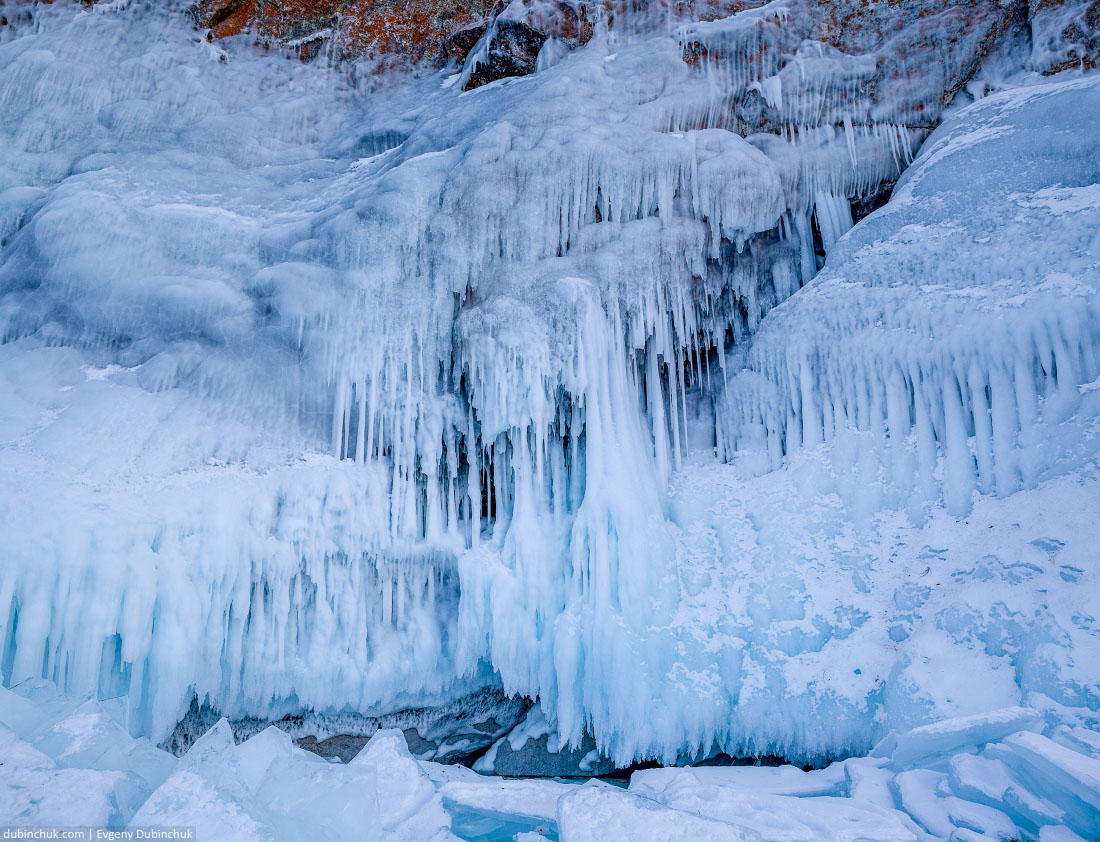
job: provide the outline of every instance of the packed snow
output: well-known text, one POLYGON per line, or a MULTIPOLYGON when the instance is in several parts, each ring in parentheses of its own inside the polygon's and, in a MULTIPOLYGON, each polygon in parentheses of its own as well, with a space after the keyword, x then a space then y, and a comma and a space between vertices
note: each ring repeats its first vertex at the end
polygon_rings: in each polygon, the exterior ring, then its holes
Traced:
MULTIPOLYGON (((292 838, 299 821, 375 827, 380 838, 447 838, 447 802, 482 811, 493 799, 469 780, 435 781, 392 734, 345 766, 322 764, 270 731, 233 748, 228 724, 216 726, 178 764, 155 754, 196 699, 234 722, 302 713, 378 715, 453 702, 488 686, 539 699, 523 726, 561 748, 591 739, 598 760, 684 762, 729 753, 825 764, 946 718, 960 721, 829 773, 834 787, 790 792, 787 772, 761 787, 703 774, 630 789, 500 790, 501 814, 555 822, 563 840, 668 829, 689 838, 764 839, 780 813, 788 833, 904 839, 1063 825, 1084 838, 1095 833, 1092 714, 1100 705, 1095 525, 1100 514, 1100 76, 1072 73, 1022 84, 952 111, 906 170, 926 133, 903 123, 918 92, 902 88, 891 111, 860 98, 871 63, 813 44, 785 67, 739 62, 784 14, 782 1, 742 17, 663 32, 607 30, 531 75, 464 92, 443 74, 377 90, 318 67, 258 54, 245 39, 215 47, 189 28, 175 4, 19 5, 0 55, 0 534, 0 669, 21 700, 51 682, 89 707, 87 738, 129 747, 103 768, 84 768, 85 750, 20 729, 12 750, 42 793, 70 787, 92 823, 179 822, 204 810, 246 838, 292 838), (719 106, 751 90, 782 116, 778 132, 740 137, 718 121, 719 106), (890 204, 853 228, 849 199, 875 194, 905 171, 890 204), (726 44, 725 62, 684 63, 689 43, 726 44), (997 764, 998 796, 965 759, 997 764), (94 699, 113 699, 115 719, 96 712, 94 699), (334 793, 373 792, 347 805, 334 793)), ((74 805, 12 787, 13 817, 45 823, 74 805)), ((11 700, 12 717, 41 715, 11 700)))

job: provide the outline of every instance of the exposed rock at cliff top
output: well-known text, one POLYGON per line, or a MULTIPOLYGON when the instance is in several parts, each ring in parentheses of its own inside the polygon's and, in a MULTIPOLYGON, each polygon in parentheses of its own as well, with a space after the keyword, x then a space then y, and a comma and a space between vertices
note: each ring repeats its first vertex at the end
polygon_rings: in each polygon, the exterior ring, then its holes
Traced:
MULTIPOLYGON (((461 63, 489 30, 482 66, 471 74, 471 88, 499 78, 533 73, 540 48, 549 40, 554 48, 574 48, 590 39, 596 21, 603 18, 613 27, 657 11, 669 20, 715 20, 767 5, 759 0, 706 0, 665 3, 625 3, 620 0, 496 0, 326 0, 199 0, 192 9, 196 24, 216 39, 248 32, 265 46, 290 47, 305 61, 324 53, 338 63, 366 57, 378 68, 435 68, 452 59, 461 63)), ((971 0, 950 4, 926 0, 780 0, 772 5, 784 13, 773 20, 783 52, 793 54, 805 40, 837 49, 849 55, 874 55, 880 72, 860 81, 866 84, 899 84, 910 78, 941 78, 948 97, 964 86, 983 58, 1008 30, 1028 30, 1032 44, 1031 64, 1041 72, 1053 72, 1073 66, 1096 67, 1100 59, 1100 0, 971 0)), ((687 60, 699 59, 701 45, 688 45, 687 60)), ((767 48, 763 46, 759 59, 765 60, 767 48)))

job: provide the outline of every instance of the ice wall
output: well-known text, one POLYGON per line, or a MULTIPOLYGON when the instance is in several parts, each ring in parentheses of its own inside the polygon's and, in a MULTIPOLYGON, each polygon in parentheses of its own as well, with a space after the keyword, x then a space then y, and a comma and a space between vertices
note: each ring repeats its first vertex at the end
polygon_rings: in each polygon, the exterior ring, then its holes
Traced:
MULTIPOLYGON (((0 43, 0 139, 12 152, 0 169, 0 375, 5 549, 0 574, 3 681, 44 676, 66 689, 128 698, 131 729, 163 739, 196 694, 229 716, 277 716, 303 709, 375 713, 451 699, 487 683, 539 698, 566 741, 588 729, 617 761, 723 747, 819 756, 870 743, 879 691, 857 684, 835 707, 818 688, 795 694, 769 668, 741 669, 770 640, 766 612, 735 634, 720 621, 735 596, 700 585, 739 558, 751 583, 757 526, 701 545, 668 489, 682 487, 699 452, 776 467, 790 451, 788 424, 815 436, 817 418, 787 396, 784 342, 813 329, 828 343, 825 316, 780 316, 743 355, 744 341, 817 271, 822 252, 854 261, 848 199, 875 194, 902 171, 925 132, 866 94, 874 61, 838 49, 787 44, 756 69, 737 33, 752 20, 752 38, 785 15, 782 3, 707 28, 600 28, 588 45, 535 74, 462 93, 458 73, 365 92, 323 69, 256 55, 246 42, 214 47, 189 31, 176 9, 20 7, 14 36, 0 43), (773 129, 732 132, 731 103, 749 97, 775 111, 773 129), (684 62, 704 36, 726 39, 725 59, 684 62), (805 723, 827 709, 836 725, 815 732, 805 723), (766 723, 762 699, 786 706, 766 723)), ((1043 193, 1063 171, 1050 168, 1011 188, 1031 195, 1017 212, 1089 220, 1091 193, 1043 193)), ((951 436, 912 420, 924 467, 933 472, 944 445, 948 470, 963 474, 957 411, 951 436)), ((1095 86, 1088 80, 1048 94, 1091 107, 1095 86)), ((786 657, 819 651, 803 630, 776 647, 786 657)), ((1084 350, 1058 383, 1084 383, 1093 358, 1084 350)), ((934 367, 952 348, 936 342, 913 365, 934 367)), ((989 220, 1010 199, 990 175, 989 220)), ((851 421, 830 406, 819 440, 851 421)), ((790 588, 765 601, 783 623, 790 588)), ((823 364, 805 388, 835 391, 823 364)), ((807 581, 795 553, 781 582, 807 581)), ((938 501, 941 486, 924 484, 921 504, 938 501)), ((953 481, 944 486, 954 511, 962 497, 953 481)), ((848 337, 839 308, 834 340, 848 337)), ((802 303, 831 287, 828 275, 802 303)), ((1019 473, 1021 487, 1045 476, 1019 473)))
POLYGON ((1026 88, 990 97, 947 122, 929 139, 917 164, 905 173, 889 204, 838 245, 830 264, 807 291, 773 313, 748 350, 745 370, 734 375, 726 388, 730 451, 758 449, 774 467, 789 450, 830 440, 848 430, 868 431, 881 449, 890 504, 908 506, 916 518, 924 503, 942 497, 953 515, 967 515, 974 491, 1005 496, 1057 471, 1078 453, 1077 435, 1060 424, 1080 405, 1080 387, 1099 376, 1097 355, 1097 158, 1092 136, 1098 128, 1096 80, 1086 77, 1078 81, 1026 88))

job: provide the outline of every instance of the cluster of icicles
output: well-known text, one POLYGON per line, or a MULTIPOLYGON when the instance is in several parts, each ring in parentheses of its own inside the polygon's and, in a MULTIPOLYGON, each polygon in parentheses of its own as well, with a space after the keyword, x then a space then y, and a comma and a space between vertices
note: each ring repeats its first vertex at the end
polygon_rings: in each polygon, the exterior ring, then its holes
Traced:
POLYGON ((695 68, 709 94, 668 101, 651 122, 671 139, 623 153, 614 134, 593 150, 564 149, 559 159, 494 158, 492 130, 480 139, 488 166, 506 169, 504 183, 524 185, 521 197, 473 166, 456 167, 449 187, 429 200, 448 207, 450 191, 479 210, 464 220, 460 236, 478 246, 462 260, 444 265, 418 253, 413 263, 432 267, 440 315, 403 333, 387 328, 351 344, 343 331, 328 347, 333 388, 331 447, 342 458, 384 466, 388 478, 389 540, 402 547, 424 543, 457 552, 506 535, 521 485, 537 490, 538 512, 574 516, 585 494, 586 458, 593 404, 623 396, 611 412, 618 419, 631 414, 646 430, 643 451, 631 455, 642 472, 650 463, 659 489, 699 442, 722 457, 737 447, 724 420, 728 351, 752 335, 764 314, 798 289, 821 268, 822 256, 853 224, 848 200, 876 194, 908 165, 925 131, 870 120, 861 85, 868 73, 867 62, 823 59, 805 78, 819 81, 818 88, 794 77, 766 89, 787 120, 776 132, 750 135, 747 144, 728 132, 732 103, 783 69, 780 47, 757 44, 769 28, 744 28, 740 45, 695 68), (542 309, 499 293, 482 300, 470 279, 507 272, 507 266, 580 255, 577 271, 596 269, 596 280, 547 281, 536 273, 547 303, 542 309), (587 367, 583 352, 594 344, 620 348, 623 364, 596 377, 587 367), (644 255, 615 250, 615 238, 629 244, 632 227, 657 245, 644 255), (603 248, 619 259, 617 266, 582 261, 603 248), (685 133, 693 146, 687 155, 676 144, 685 133), (763 55, 772 63, 757 68, 748 57, 763 55), (517 199, 530 209, 517 214, 517 199))
MULTIPOLYGON (((802 287, 853 221, 848 200, 875 194, 908 164, 923 132, 872 117, 861 86, 870 71, 867 62, 821 53, 783 65, 768 26, 746 26, 691 72, 699 82, 641 112, 648 132, 626 121, 556 138, 553 124, 479 127, 476 139, 400 160, 396 133, 333 189, 346 211, 310 231, 311 248, 363 286, 312 321, 304 316, 291 329, 310 364, 322 358, 324 415, 330 451, 345 462, 314 488, 288 470, 286 505, 243 504, 211 525, 196 576, 210 575, 194 600, 160 599, 189 589, 196 542, 188 524, 117 553, 158 571, 155 583, 125 593, 87 558, 104 592, 83 594, 63 580, 0 595, 12 605, 57 604, 57 612, 10 611, 5 675, 43 674, 64 686, 130 696, 143 717, 136 727, 162 738, 191 687, 232 716, 276 714, 340 702, 359 712, 444 696, 488 663, 507 691, 540 697, 567 741, 589 726, 618 761, 660 752, 670 761, 685 744, 679 722, 655 727, 650 690, 673 668, 674 648, 648 650, 644 678, 630 652, 672 619, 661 585, 677 557, 665 520, 669 479, 694 450, 731 458, 742 449, 764 447, 773 467, 794 447, 812 444, 848 425, 861 429, 886 423, 899 439, 914 431, 926 474, 946 446, 949 466, 967 434, 979 441, 979 484, 1007 490, 1018 476, 1000 439, 1010 411, 1024 419, 1029 379, 986 365, 960 379, 919 362, 860 376, 861 359, 766 359, 767 398, 740 398, 734 373, 744 364, 742 348, 767 312, 802 287), (734 107, 752 94, 782 117, 775 131, 737 137, 734 107), (992 400, 993 427, 978 429, 971 408, 992 400), (92 616, 80 629, 65 619, 92 616)), ((718 703, 699 715, 688 742, 707 748, 728 711, 718 703)), ((1081 355, 1058 356, 1059 379, 1081 355)), ((524 87, 477 93, 488 98, 524 87)), ((670 72, 686 72, 678 54, 670 72)))

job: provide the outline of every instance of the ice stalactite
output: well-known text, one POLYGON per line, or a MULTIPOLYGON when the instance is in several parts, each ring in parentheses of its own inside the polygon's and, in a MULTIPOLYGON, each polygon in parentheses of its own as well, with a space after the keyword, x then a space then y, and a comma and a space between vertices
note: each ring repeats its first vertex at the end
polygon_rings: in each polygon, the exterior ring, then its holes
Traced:
MULTIPOLYGON (((1005 496, 1050 474, 1042 440, 1054 434, 1079 401, 1079 388, 1100 376, 1100 338, 1088 256, 1094 246, 1094 214, 1084 196, 1093 188, 1069 186, 1095 179, 1095 168, 1082 148, 1074 147, 1061 158, 1024 140, 1009 115, 1021 100, 1041 109, 1060 90, 1040 87, 1029 93, 1005 94, 970 110, 970 124, 949 123, 930 139, 923 163, 905 174, 890 205, 845 245, 843 270, 824 273, 798 300, 775 312, 748 352, 745 370, 728 381, 726 443, 730 454, 741 448, 762 450, 773 467, 791 450, 832 440, 849 430, 868 431, 881 449, 897 495, 915 510, 941 495, 952 513, 966 515, 974 491, 1005 496), (984 184, 998 200, 978 208, 965 198, 967 168, 974 163, 967 147, 981 143, 984 149, 1009 150, 1033 169, 1027 192, 984 184), (1037 228, 1055 219, 1063 232, 1064 263, 1055 268, 1029 249, 1037 228), (945 261, 953 249, 969 253, 968 260, 952 266, 945 261), (924 252, 912 248, 920 240, 928 243, 924 252)), ((1082 81, 1075 95, 1091 102, 1096 85, 1082 81)))
MULTIPOLYGON (((822 754, 868 737, 866 723, 800 741, 789 717, 778 731, 760 724, 753 687, 781 695, 786 679, 751 661, 758 639, 738 626, 713 645, 686 606, 712 592, 740 539, 690 532, 669 493, 700 455, 742 461, 754 449, 774 468, 799 445, 831 440, 846 427, 908 430, 915 446, 890 451, 900 473, 915 458, 926 468, 947 452, 952 507, 974 486, 997 493, 1028 481, 1028 448, 1006 460, 1019 435, 999 418, 1047 415, 1053 403, 1039 371, 1065 391, 1096 368, 1088 317, 1043 308, 1047 333, 1031 322, 1030 381, 997 364, 993 331, 940 341, 940 321, 902 306, 893 368, 874 347, 830 351, 875 327, 874 307, 814 313, 821 341, 805 340, 808 322, 784 315, 821 298, 825 282, 783 307, 825 260, 854 259, 849 202, 896 180, 928 129, 870 92, 872 61, 786 34, 784 2, 684 30, 608 29, 539 72, 466 91, 443 73, 362 95, 323 69, 264 59, 240 43, 219 57, 183 26, 176 10, 36 8, 36 26, 0 44, 0 136, 13 154, 0 175, 0 348, 5 468, 34 492, 0 497, 0 521, 10 539, 0 574, 3 681, 45 676, 67 690, 127 696, 132 729, 163 739, 196 696, 231 717, 276 717, 302 710, 374 714, 450 700, 489 683, 534 697, 566 741, 588 731, 617 762, 736 745, 822 754)), ((778 584, 757 597, 793 612, 800 603, 778 584)), ((817 627, 782 633, 811 650, 829 636, 817 627)), ((837 701, 840 723, 862 705, 837 701)), ((905 295, 886 283, 875 294, 905 295)))

